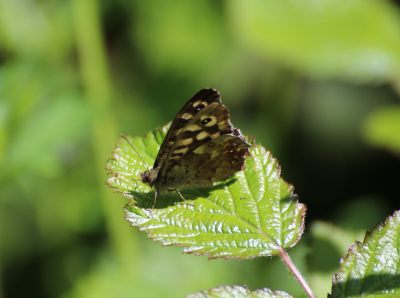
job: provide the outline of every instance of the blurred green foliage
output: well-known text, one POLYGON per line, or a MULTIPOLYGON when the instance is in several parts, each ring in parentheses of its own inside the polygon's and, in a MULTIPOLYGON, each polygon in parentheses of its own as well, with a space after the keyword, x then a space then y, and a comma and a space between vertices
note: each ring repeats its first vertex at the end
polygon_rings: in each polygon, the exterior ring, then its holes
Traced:
POLYGON ((396 153, 400 153, 400 108, 397 104, 396 106, 392 106, 384 107, 372 113, 365 123, 364 130, 366 138, 370 143, 381 146, 390 150, 396 153))
MULTIPOLYGON (((253 135, 277 157, 282 166, 283 177, 294 184, 302 202, 308 205, 308 222, 318 219, 329 220, 343 228, 348 228, 340 217, 343 210, 352 215, 352 221, 362 223, 357 229, 370 229, 398 207, 397 197, 398 167, 400 44, 399 8, 395 1, 354 0, 350 1, 280 0, 224 1, 126 1, 0 0, 0 186, 0 297, 108 297, 112 296, 149 297, 175 297, 224 284, 247 284, 250 289, 267 287, 286 291, 295 297, 302 297, 302 292, 277 259, 258 259, 244 262, 226 261, 208 261, 203 258, 181 255, 175 248, 161 248, 127 225, 121 208, 125 202, 105 187, 104 165, 120 133, 142 134, 169 121, 184 102, 200 88, 211 86, 220 90, 224 101, 231 110, 233 122, 246 134, 253 135)), ((317 273, 325 274, 333 268, 307 264, 306 255, 322 253, 320 249, 302 242, 291 253, 295 263, 318 283, 317 273)), ((346 243, 337 242, 345 250, 346 243)))

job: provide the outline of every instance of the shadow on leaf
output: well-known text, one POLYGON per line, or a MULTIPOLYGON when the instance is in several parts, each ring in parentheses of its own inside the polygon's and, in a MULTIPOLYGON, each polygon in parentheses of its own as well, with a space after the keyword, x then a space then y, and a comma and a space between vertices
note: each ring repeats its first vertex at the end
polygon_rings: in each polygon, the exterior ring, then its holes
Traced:
POLYGON ((298 196, 295 194, 290 194, 292 195, 288 195, 280 200, 280 204, 282 205, 286 204, 291 203, 298 200, 298 196))
POLYGON ((332 294, 329 295, 330 298, 337 297, 345 297, 365 295, 378 294, 387 294, 395 290, 399 291, 400 285, 400 274, 389 274, 378 274, 370 275, 364 278, 360 279, 350 279, 344 282, 340 282, 333 284, 332 289, 332 294))
MULTIPOLYGON (((233 178, 229 180, 218 184, 212 187, 204 188, 196 188, 179 190, 186 201, 196 200, 196 199, 201 197, 206 198, 210 196, 211 192, 225 188, 236 182, 237 178, 233 178)), ((180 202, 183 200, 175 190, 171 190, 159 193, 158 193, 154 209, 160 209, 168 207, 180 202)), ((140 208, 144 208, 146 209, 153 208, 154 201, 155 191, 151 191, 146 193, 142 192, 134 191, 130 191, 129 194, 135 198, 136 206, 140 208)))

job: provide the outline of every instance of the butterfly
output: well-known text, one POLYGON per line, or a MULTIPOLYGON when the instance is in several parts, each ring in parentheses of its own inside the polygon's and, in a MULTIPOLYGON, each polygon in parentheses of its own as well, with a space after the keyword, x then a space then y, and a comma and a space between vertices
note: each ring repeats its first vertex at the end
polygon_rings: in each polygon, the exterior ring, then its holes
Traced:
POLYGON ((167 190, 176 190, 181 197, 183 197, 178 190, 192 187, 201 188, 214 186, 214 182, 226 180, 239 170, 243 169, 245 159, 249 154, 249 145, 238 129, 234 128, 230 121, 230 113, 226 106, 222 104, 219 92, 214 89, 202 89, 195 94, 181 109, 174 118, 159 151, 154 164, 152 168, 141 173, 141 181, 155 189, 155 200, 159 192, 167 190))

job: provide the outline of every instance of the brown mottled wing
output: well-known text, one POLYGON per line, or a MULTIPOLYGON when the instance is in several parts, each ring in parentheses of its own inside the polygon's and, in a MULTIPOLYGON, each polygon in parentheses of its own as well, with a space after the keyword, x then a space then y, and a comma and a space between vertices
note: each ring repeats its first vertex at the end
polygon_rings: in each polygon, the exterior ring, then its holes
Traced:
POLYGON ((160 149, 153 168, 157 174, 153 184, 158 190, 176 188, 180 189, 185 187, 194 186, 200 187, 211 186, 213 182, 225 180, 242 168, 245 158, 248 154, 248 145, 237 129, 233 129, 230 119, 229 111, 222 103, 218 92, 213 89, 203 89, 193 96, 178 113, 173 121, 160 149))
POLYGON ((175 165, 180 164, 183 159, 197 148, 210 141, 226 134, 233 134, 234 130, 229 119, 230 115, 228 110, 221 102, 219 94, 215 89, 203 89, 196 94, 193 98, 189 100, 177 115, 172 123, 170 128, 160 150, 155 163, 152 169, 157 169, 157 177, 154 182, 157 189, 162 189, 171 188, 169 176, 171 177, 170 171, 175 165))
POLYGON ((221 100, 219 92, 214 89, 202 89, 193 96, 181 109, 177 114, 172 122, 167 134, 161 146, 154 164, 153 167, 154 169, 162 166, 166 159, 173 149, 178 146, 177 141, 185 137, 185 135, 178 135, 184 127, 193 122, 193 118, 204 108, 206 103, 207 106, 213 103, 221 104, 221 100), (199 102, 201 104, 195 106, 193 104, 199 102), (185 116, 182 118, 183 114, 185 116))
POLYGON ((182 188, 194 186, 197 187, 205 187, 212 186, 214 182, 225 180, 230 177, 236 172, 242 169, 246 157, 249 153, 248 149, 249 145, 236 129, 233 134, 224 134, 217 138, 210 140, 184 156, 180 163, 175 164, 164 177, 166 183, 171 188, 182 188))

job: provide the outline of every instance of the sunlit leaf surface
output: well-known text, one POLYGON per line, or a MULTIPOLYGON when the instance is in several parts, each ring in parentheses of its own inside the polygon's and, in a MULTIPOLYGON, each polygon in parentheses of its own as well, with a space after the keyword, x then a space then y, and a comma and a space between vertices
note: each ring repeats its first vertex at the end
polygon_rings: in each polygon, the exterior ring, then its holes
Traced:
POLYGON ((220 298, 224 297, 228 298, 232 297, 239 298, 289 298, 293 297, 284 292, 278 291, 272 291, 266 288, 253 291, 249 290, 247 287, 239 286, 221 286, 216 288, 203 291, 193 294, 187 296, 187 298, 220 298))
POLYGON ((350 247, 346 256, 342 259, 340 269, 333 277, 332 297, 400 297, 400 255, 399 251, 400 243, 400 213, 398 210, 394 215, 388 218, 385 223, 366 235, 363 243, 357 242, 350 247))
POLYGON ((192 189, 181 191, 186 200, 182 201, 175 192, 168 192, 158 197, 156 208, 152 209, 154 197, 154 191, 139 180, 140 173, 152 165, 167 129, 164 127, 141 138, 130 138, 130 142, 135 148, 122 139, 115 150, 112 158, 107 165, 109 175, 108 184, 132 200, 126 209, 127 218, 131 223, 147 233, 149 237, 166 245, 176 245, 184 247, 184 252, 207 256, 211 258, 251 258, 259 256, 269 256, 278 254, 280 249, 294 246, 300 239, 304 226, 305 206, 298 203, 293 194, 293 188, 280 178, 280 169, 275 159, 262 146, 256 145, 250 149, 251 156, 246 159, 245 170, 237 173, 232 179, 219 183, 213 189, 199 190, 192 189))

